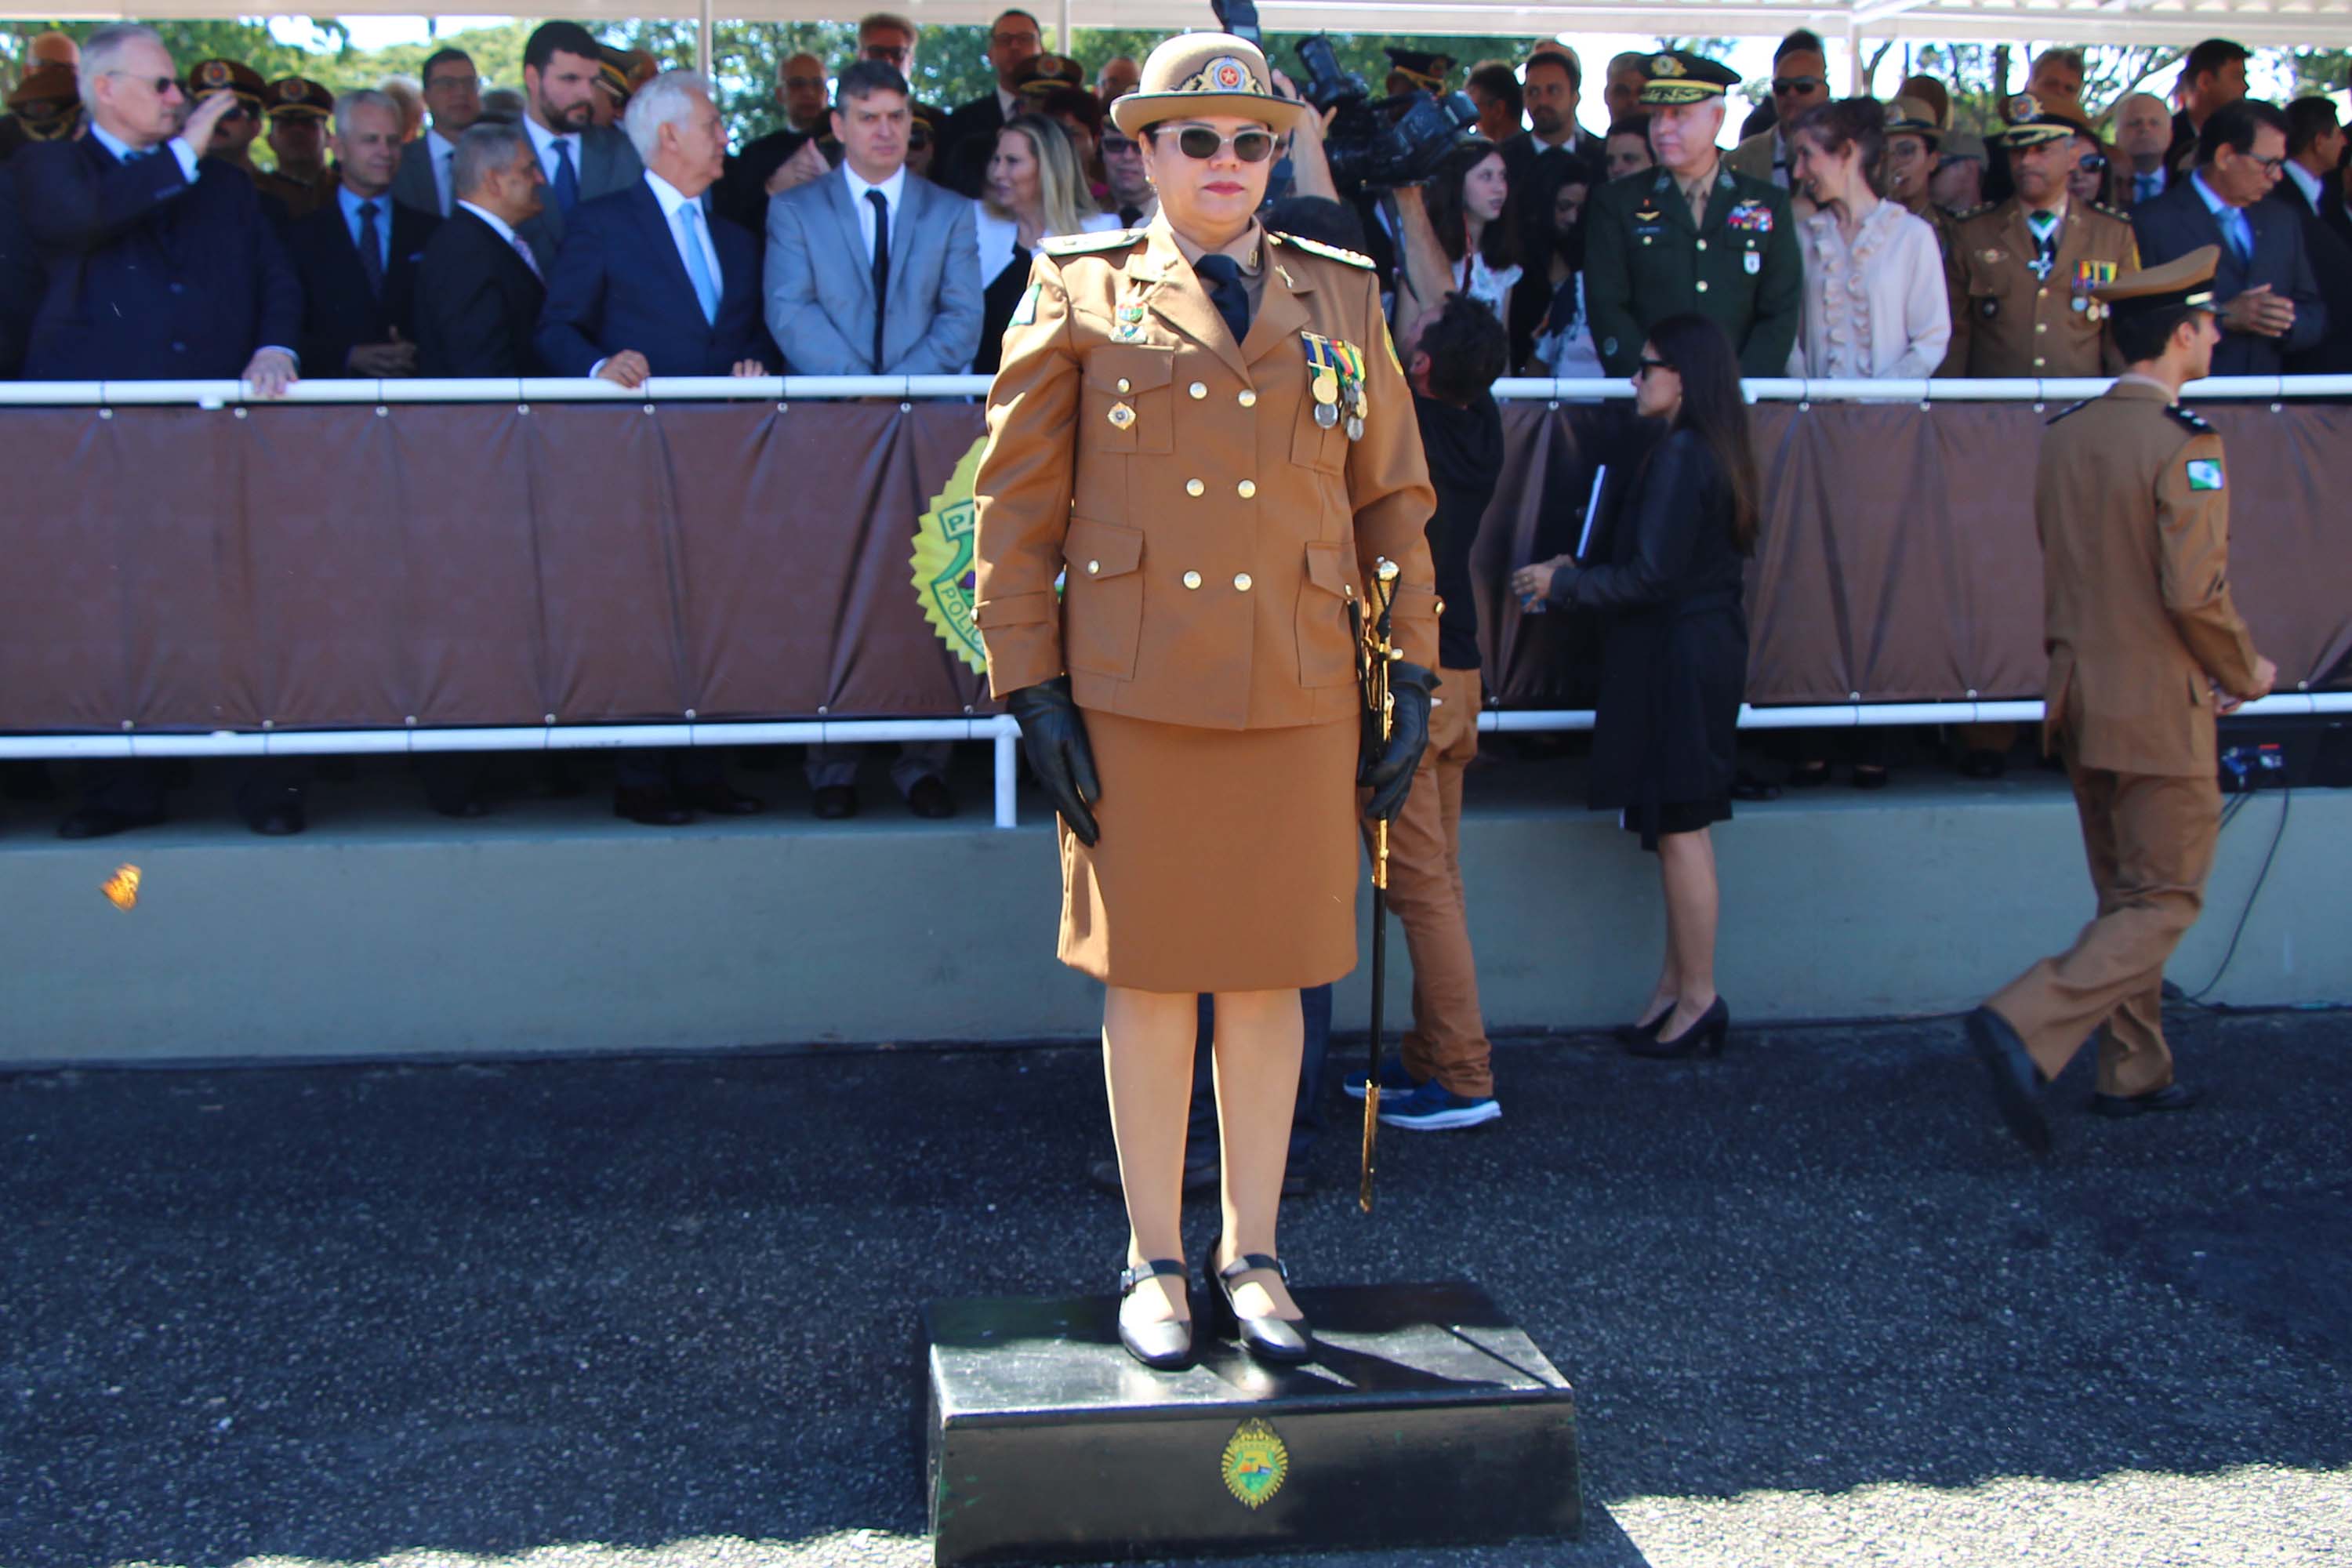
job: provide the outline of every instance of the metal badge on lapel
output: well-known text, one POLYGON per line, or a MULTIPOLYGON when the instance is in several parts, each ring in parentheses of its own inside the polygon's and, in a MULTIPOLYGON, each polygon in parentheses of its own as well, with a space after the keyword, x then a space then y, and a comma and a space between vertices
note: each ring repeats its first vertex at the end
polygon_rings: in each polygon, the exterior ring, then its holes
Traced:
POLYGON ((1760 275, 1761 257, 1759 253, 1751 249, 1745 253, 1743 259, 1744 271, 1750 276, 1760 275))
POLYGON ((1113 334, 1114 341, 1124 342, 1140 341, 1146 310, 1139 301, 1131 296, 1120 301, 1117 309, 1117 322, 1113 334))
POLYGON ((1108 422, 1116 428, 1124 430, 1134 424, 1136 417, 1134 410, 1128 404, 1121 402, 1113 405, 1108 414, 1108 422))

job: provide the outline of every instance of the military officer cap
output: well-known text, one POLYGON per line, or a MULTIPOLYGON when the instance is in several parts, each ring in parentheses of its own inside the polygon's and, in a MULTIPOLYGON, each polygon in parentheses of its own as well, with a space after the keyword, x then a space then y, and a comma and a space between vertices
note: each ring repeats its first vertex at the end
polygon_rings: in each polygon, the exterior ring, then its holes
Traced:
POLYGON ((322 119, 331 114, 335 101, 333 93, 317 82, 299 77, 289 77, 268 84, 264 93, 264 106, 272 118, 322 119))
POLYGON ((1647 78, 1638 98, 1642 104, 1654 106, 1685 105, 1719 98, 1743 79, 1726 66, 1684 50, 1664 50, 1646 58, 1647 78))
POLYGON ((1396 71, 1407 77, 1418 87, 1433 93, 1444 93, 1447 78, 1458 63, 1454 57, 1442 53, 1392 47, 1384 49, 1396 71))
POLYGON ((1889 136, 1903 134, 1916 136, 1931 143, 1941 143, 1946 133, 1930 107, 1921 100, 1910 97, 1896 97, 1887 105, 1885 132, 1889 136))
POLYGON ((2221 247, 2210 245, 2189 252, 2168 263, 2132 272, 2090 289, 2091 297, 2102 302, 2118 319, 2149 316, 2181 308, 2219 314, 2220 309, 2211 288, 2221 247))
POLYGON ((1143 67, 1138 89, 1115 100, 1108 112, 1116 127, 1129 136, 1139 136, 1147 127, 1170 120, 1197 116, 1233 116, 1256 121, 1280 133, 1295 124, 1304 106, 1275 93, 1266 59, 1255 45, 1228 34, 1202 32, 1173 36, 1153 49, 1143 67))
POLYGON ((1939 153, 1946 158, 1971 160, 1980 163, 1989 162, 1988 153, 1983 138, 1976 132, 1953 129, 1946 133, 1939 146, 1939 153))
POLYGON ((196 63, 188 72, 186 86, 191 100, 200 100, 219 92, 231 92, 247 107, 258 112, 263 103, 267 85, 258 72, 240 62, 215 58, 196 63))
POLYGON ((625 105, 632 95, 631 68, 635 62, 633 52, 606 45, 600 45, 597 84, 613 96, 618 103, 625 105))
POLYGON ((1059 86, 1082 87, 1086 79, 1083 66, 1068 57, 1041 52, 1015 68, 1013 91, 1033 102, 1059 86))
POLYGON ((2068 138, 2090 128, 2078 113, 2070 112, 2059 105, 2046 105, 2032 94, 2017 94, 2007 102, 2006 110, 2010 123, 1986 140, 2012 149, 2034 146, 2068 138))
POLYGON ((45 119, 64 113, 78 101, 79 90, 75 68, 60 64, 41 64, 29 70, 6 96, 6 110, 31 119, 45 119))

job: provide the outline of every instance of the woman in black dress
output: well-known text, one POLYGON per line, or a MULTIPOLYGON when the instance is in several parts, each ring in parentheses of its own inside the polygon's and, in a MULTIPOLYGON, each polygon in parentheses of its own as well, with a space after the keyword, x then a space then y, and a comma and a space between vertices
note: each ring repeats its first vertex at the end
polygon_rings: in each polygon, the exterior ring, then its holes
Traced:
POLYGON ((1718 894, 1709 825, 1730 818, 1738 711, 1745 686, 1748 633, 1741 596, 1744 564, 1756 542, 1759 485, 1736 352, 1721 327, 1694 313, 1658 321, 1644 344, 1635 379, 1637 412, 1668 426, 1632 482, 1607 563, 1580 568, 1570 556, 1518 569, 1512 584, 1520 597, 1598 611, 1605 617, 1602 682, 1597 703, 1590 804, 1621 811, 1622 825, 1658 855, 1667 915, 1666 948, 1656 989, 1640 1021, 1622 1034, 1633 1054, 1664 1058, 1721 1053, 1730 1017, 1713 977, 1718 894))

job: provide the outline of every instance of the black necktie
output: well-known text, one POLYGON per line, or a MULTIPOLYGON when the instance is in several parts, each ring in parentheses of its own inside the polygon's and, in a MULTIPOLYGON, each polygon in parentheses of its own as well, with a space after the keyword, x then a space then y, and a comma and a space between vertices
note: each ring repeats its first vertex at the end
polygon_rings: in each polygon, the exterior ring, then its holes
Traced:
POLYGON ((876 313, 873 335, 873 373, 878 374, 884 371, 883 345, 889 265, 889 210, 887 199, 882 191, 870 189, 865 195, 874 212, 875 234, 872 254, 872 282, 876 303, 876 313))
POLYGON ((372 295, 381 300, 384 289, 384 269, 381 232, 377 225, 378 205, 372 200, 361 205, 358 247, 362 270, 372 295))
POLYGON ((1209 282, 1211 299, 1238 345, 1245 341, 1250 322, 1250 305, 1247 291, 1242 280, 1238 262, 1227 255, 1213 253, 1203 256, 1194 268, 1197 274, 1209 282))

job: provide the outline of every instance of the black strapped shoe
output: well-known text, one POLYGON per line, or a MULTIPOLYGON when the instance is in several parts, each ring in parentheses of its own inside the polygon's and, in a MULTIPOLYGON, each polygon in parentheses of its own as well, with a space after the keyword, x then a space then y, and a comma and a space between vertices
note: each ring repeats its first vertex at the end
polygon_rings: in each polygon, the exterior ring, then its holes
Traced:
POLYGON ((1287 1319, 1277 1316, 1242 1317, 1234 1305, 1232 1291, 1241 1277, 1256 1270, 1269 1270, 1278 1275, 1286 1287, 1290 1281, 1286 1266, 1277 1258, 1262 1254, 1244 1254, 1211 1277, 1215 1290, 1213 1304, 1245 1350, 1261 1360, 1286 1364, 1302 1363, 1313 1359, 1314 1346, 1311 1331, 1303 1319, 1287 1319))
MULTIPOLYGON (((1156 1370, 1180 1370, 1190 1363, 1192 1354, 1192 1326, 1190 1321, 1168 1320, 1133 1326, 1121 1314, 1118 1320, 1121 1345, 1139 1363, 1156 1370)), ((1160 1277, 1173 1277, 1184 1280, 1189 1294, 1189 1271, 1180 1260, 1158 1259, 1124 1268, 1119 1276, 1121 1303, 1142 1284, 1160 1277)))

